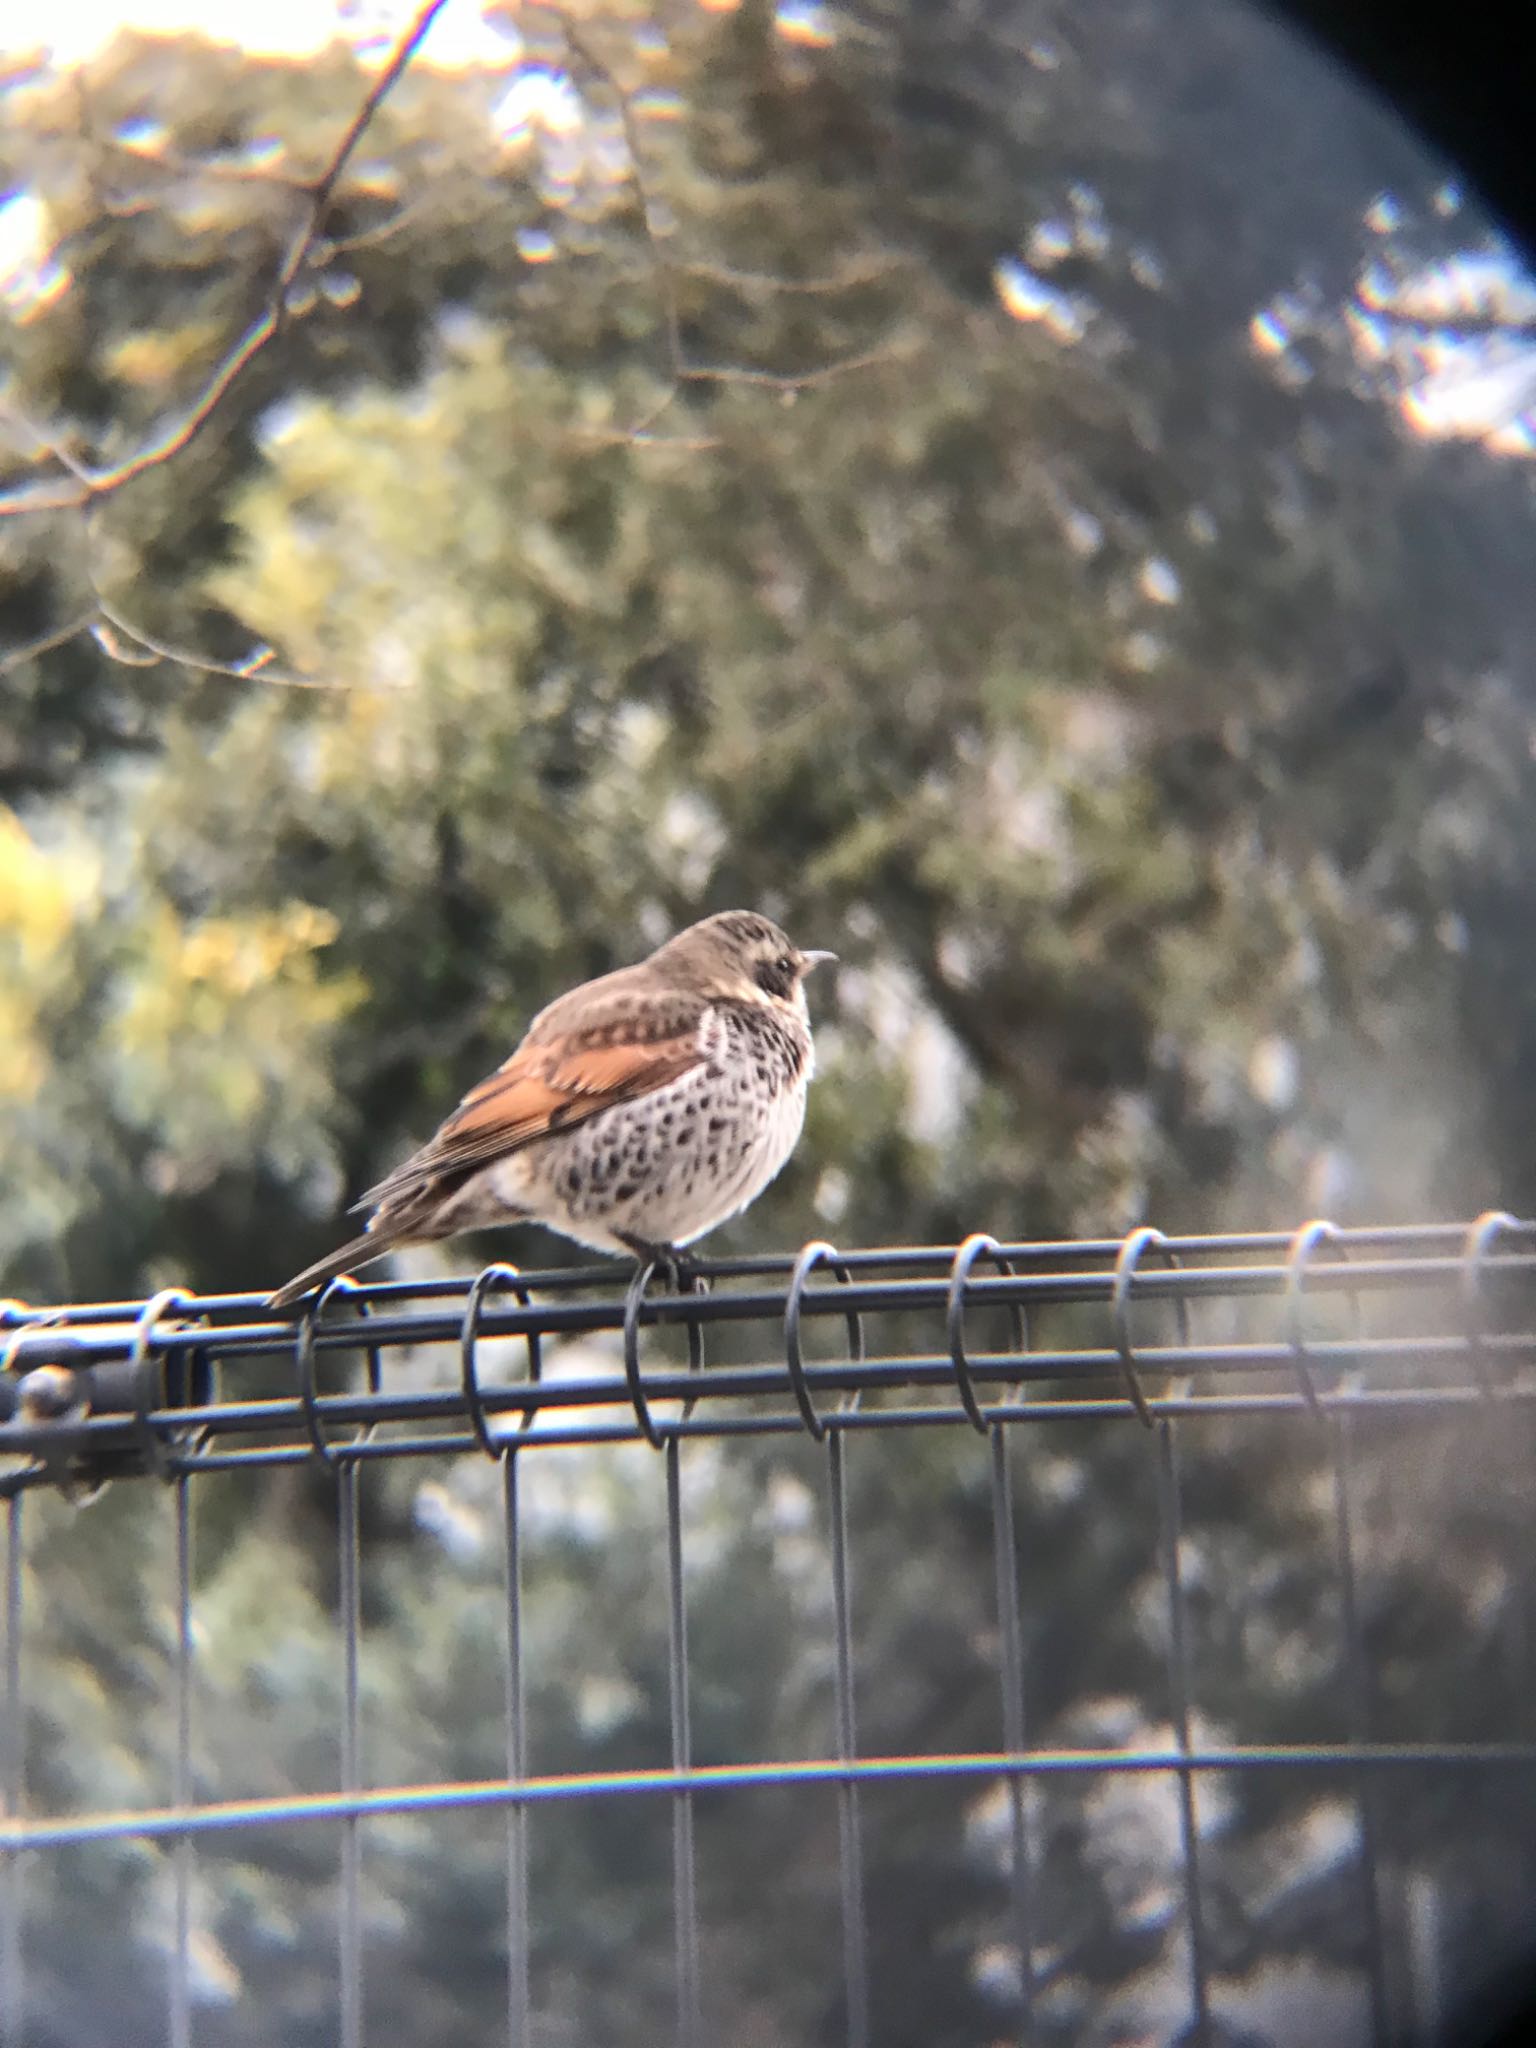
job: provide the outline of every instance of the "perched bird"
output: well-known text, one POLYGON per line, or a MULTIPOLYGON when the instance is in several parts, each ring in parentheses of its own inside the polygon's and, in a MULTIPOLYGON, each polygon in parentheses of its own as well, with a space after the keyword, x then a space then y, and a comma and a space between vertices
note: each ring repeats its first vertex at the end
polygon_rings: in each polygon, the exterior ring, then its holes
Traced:
POLYGON ((366 1231, 277 1290, 268 1305, 287 1306, 333 1277, 400 1247, 499 1224, 532 1220, 593 1248, 655 1258, 690 1243, 747 1206, 782 1168, 801 1132, 814 1053, 802 981, 813 967, 835 955, 797 949, 773 922, 757 914, 732 910, 688 927, 642 961, 579 986, 540 1011, 510 1059, 469 1093, 430 1140, 363 1197, 354 1212, 372 1210, 366 1231))

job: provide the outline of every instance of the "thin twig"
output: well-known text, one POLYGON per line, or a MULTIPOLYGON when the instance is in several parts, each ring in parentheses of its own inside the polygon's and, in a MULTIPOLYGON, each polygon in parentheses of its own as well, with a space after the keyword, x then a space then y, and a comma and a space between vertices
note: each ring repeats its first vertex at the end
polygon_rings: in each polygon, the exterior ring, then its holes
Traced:
POLYGON ((285 282, 291 282, 307 251, 307 243, 314 238, 344 168, 384 100, 405 71, 446 0, 427 0, 409 29, 400 38, 374 86, 365 97, 324 173, 313 189, 312 216, 305 247, 300 248, 288 268, 285 282))
POLYGON ((738 384, 772 390, 789 397, 894 358, 901 351, 894 341, 798 372, 778 372, 745 366, 695 364, 689 361, 683 346, 678 277, 691 274, 742 290, 772 288, 791 293, 824 294, 852 288, 898 266, 902 259, 890 255, 871 259, 866 266, 851 266, 842 277, 796 281, 757 275, 703 262, 676 262, 667 252, 656 226, 656 207, 645 172, 641 137, 631 98, 606 59, 565 12, 554 9, 571 52, 605 85, 614 100, 627 145, 643 231, 660 305, 670 385, 658 402, 625 430, 597 430, 590 438, 602 446, 625 440, 640 446, 688 446, 688 442, 653 438, 648 431, 672 404, 685 384, 738 384))
POLYGON ((82 483, 89 482, 90 471, 65 445, 51 441, 49 435, 11 397, 0 399, 0 414, 9 418, 36 447, 36 455, 23 452, 23 460, 55 460, 82 483))
POLYGON ((664 251, 655 223, 655 210, 644 167, 644 156, 631 98, 606 60, 598 53, 585 34, 563 11, 556 10, 567 42, 578 58, 604 82, 614 99, 630 159, 632 175, 661 308, 668 361, 675 379, 680 373, 683 358, 679 304, 673 263, 664 251))
MULTIPOLYGON (((325 693, 344 693, 353 686, 307 676, 277 666, 276 652, 264 644, 242 662, 228 664, 167 643, 127 619, 98 593, 96 613, 90 623, 106 626, 143 649, 149 660, 144 666, 163 661, 201 673, 243 680, 258 679, 264 683, 286 688, 325 693)), ((124 660, 124 655, 99 639, 110 658, 124 660)), ((129 665, 135 665, 130 654, 129 665)))
POLYGON ((376 246, 390 239, 418 219, 443 197, 441 185, 437 184, 403 204, 381 222, 347 236, 329 239, 328 245, 331 256, 350 254, 355 250, 376 246))
POLYGON ((110 468, 70 472, 70 478, 31 484, 0 495, 0 516, 76 508, 108 495, 179 453, 206 425, 235 381, 288 323, 287 293, 312 252, 343 171, 386 96, 400 79, 446 0, 426 0, 359 106, 321 175, 306 187, 309 206, 274 280, 265 309, 211 374, 191 408, 143 445, 136 453, 110 468))
POLYGON ((164 173, 168 178, 189 180, 208 179, 225 182, 261 185, 290 192, 301 197, 310 195, 314 189, 312 181, 295 173, 285 172, 273 166, 241 163, 227 158, 194 158, 168 148, 141 148, 116 136, 101 137, 99 145, 143 168, 164 173))
POLYGON ((738 365, 685 365, 679 374, 683 381, 726 385, 737 384, 763 388, 791 395, 829 383, 849 374, 903 358, 908 353, 905 345, 895 337, 875 347, 793 372, 778 372, 738 365))
MULTIPOLYGON (((719 436, 707 434, 685 435, 659 435, 643 429, 586 427, 574 430, 570 438, 579 446, 593 448, 622 446, 651 451, 702 453, 717 451, 721 444, 719 436)), ((675 390, 669 394, 669 401, 678 394, 675 390)))
POLYGON ((706 260, 689 260, 675 266, 682 274, 718 284, 744 294, 807 295, 829 296, 852 290, 910 266, 911 258, 889 251, 860 263, 851 263, 839 272, 814 278, 788 278, 771 273, 748 271, 706 260))
POLYGON ((626 427, 582 429, 578 433, 577 439, 590 439, 603 445, 615 445, 625 442, 645 445, 655 440, 650 431, 681 396, 681 385, 674 376, 668 382, 655 402, 626 427))
POLYGON ((99 615, 96 606, 92 607, 69 622, 0 655, 0 678, 5 676, 61 646, 83 633, 95 624, 99 615))
POLYGON ((255 679, 280 687, 332 693, 344 692, 356 686, 322 680, 276 666, 276 653, 265 645, 241 663, 224 663, 162 641, 130 621, 98 594, 96 603, 64 624, 0 655, 0 679, 89 631, 108 658, 124 665, 150 667, 164 662, 198 672, 244 680, 255 679))

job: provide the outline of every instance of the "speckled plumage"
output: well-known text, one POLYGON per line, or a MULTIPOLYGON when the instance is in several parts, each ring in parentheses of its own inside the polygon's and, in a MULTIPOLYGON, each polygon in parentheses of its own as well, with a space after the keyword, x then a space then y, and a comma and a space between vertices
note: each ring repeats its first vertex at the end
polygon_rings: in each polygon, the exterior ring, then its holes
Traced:
POLYGON ((531 1217, 586 1245, 620 1251, 635 1242, 674 1247, 687 1245, 748 1205, 781 1169, 800 1135, 812 1062, 811 1035, 740 1005, 707 1006, 698 1026, 703 1061, 660 1088, 600 1112, 571 1130, 532 1142, 474 1175, 448 1204, 445 1219, 457 1230, 531 1217))
POLYGON ((274 1306, 297 1300, 325 1280, 398 1246, 508 1222, 534 1220, 595 1249, 642 1251, 687 1245, 748 1205, 780 1170, 800 1136, 814 1057, 802 979, 825 954, 799 953, 775 925, 753 913, 729 912, 691 927, 641 963, 574 989, 541 1012, 508 1062, 470 1092, 429 1142, 371 1190, 359 1206, 372 1211, 366 1232, 277 1291, 274 1306))

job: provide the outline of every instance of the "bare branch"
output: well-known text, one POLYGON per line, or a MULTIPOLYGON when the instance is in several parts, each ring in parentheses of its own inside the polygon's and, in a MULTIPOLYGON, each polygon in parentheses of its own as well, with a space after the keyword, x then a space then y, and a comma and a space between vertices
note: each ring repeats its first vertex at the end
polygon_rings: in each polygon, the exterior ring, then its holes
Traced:
POLYGON ((627 427, 582 427, 574 430, 569 438, 578 445, 590 448, 625 446, 650 451, 711 452, 720 448, 720 437, 711 434, 669 435, 652 433, 650 428, 680 395, 680 387, 671 385, 660 403, 645 414, 638 425, 627 427))
POLYGON ((635 118, 631 96, 582 30, 562 10, 555 10, 570 48, 603 83, 614 98, 631 164, 632 175, 661 308, 668 360, 675 378, 680 372, 682 360, 681 326, 674 267, 664 250, 656 222, 655 207, 646 174, 638 122, 635 118))
POLYGON ((111 134, 100 138, 98 145, 146 170, 163 173, 168 179, 208 180, 264 186, 287 191, 304 198, 315 190, 312 181, 267 164, 244 163, 228 158, 190 158, 172 149, 141 147, 111 134))
POLYGON ((70 474, 0 494, 0 516, 74 509, 107 496, 180 452, 208 423, 225 395, 253 360, 283 330, 289 318, 288 293, 314 247, 343 172, 386 96, 400 79, 446 0, 427 0, 397 42, 386 65, 367 92, 320 176, 302 189, 308 194, 305 214, 273 282, 265 308, 212 373, 191 407, 122 462, 105 469, 81 469, 50 450, 70 474))
POLYGON ((360 687, 320 679, 280 667, 274 650, 263 645, 242 663, 224 663, 164 642, 130 621, 98 594, 94 604, 64 624, 0 654, 0 679, 88 632, 111 660, 127 666, 150 667, 165 662, 197 672, 244 680, 255 679, 278 687, 336 693, 360 687))
POLYGON ((910 349, 898 338, 894 337, 878 346, 797 371, 777 372, 747 366, 729 365, 685 365, 679 373, 681 381, 725 385, 736 384, 759 387, 790 396, 834 381, 846 375, 907 357, 910 349))
POLYGON ((381 105, 406 70, 446 0, 427 0, 408 29, 403 33, 370 92, 365 97, 327 167, 312 190, 312 216, 304 243, 286 268, 285 282, 291 282, 320 226, 342 172, 381 105))
POLYGON ((70 621, 0 655, 0 679, 74 639, 94 625, 99 615, 94 606, 70 621))
POLYGON ((442 189, 440 182, 402 205, 380 222, 347 236, 331 239, 328 244, 331 255, 344 255, 363 248, 374 247, 387 242, 430 210, 432 205, 441 201, 442 189))
POLYGON ((51 441, 49 434, 8 396, 0 400, 0 414, 8 418, 36 448, 23 452, 23 460, 35 461, 54 460, 82 483, 89 483, 90 471, 65 445, 51 441))
POLYGON ((243 661, 227 664, 165 642, 129 620, 97 593, 97 608, 90 621, 104 650, 111 658, 131 665, 150 666, 164 661, 200 673, 244 680, 257 679, 277 687, 326 693, 345 693, 354 686, 316 678, 280 667, 275 650, 263 643, 243 661), (122 636, 135 647, 126 650, 113 645, 108 633, 122 636))
POLYGON ((553 8, 571 52, 599 79, 613 97, 626 142, 648 255, 656 282, 670 382, 661 399, 627 429, 599 430, 581 437, 603 446, 623 442, 646 447, 716 446, 714 438, 655 437, 648 431, 689 384, 739 384, 771 390, 789 397, 906 353, 896 341, 796 372, 778 372, 744 366, 693 364, 683 349, 678 279, 686 274, 741 290, 826 295, 848 290, 902 267, 906 259, 887 253, 826 279, 787 280, 701 261, 676 261, 668 252, 657 224, 657 208, 646 174, 642 141, 630 94, 588 36, 562 9, 553 8))

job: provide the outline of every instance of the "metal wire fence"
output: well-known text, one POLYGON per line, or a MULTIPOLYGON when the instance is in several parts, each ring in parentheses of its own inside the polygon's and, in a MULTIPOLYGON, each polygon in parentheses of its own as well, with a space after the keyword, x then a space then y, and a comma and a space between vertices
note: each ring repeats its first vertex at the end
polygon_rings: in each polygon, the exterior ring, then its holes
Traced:
POLYGON ((531 2044, 529 1823, 533 1809, 658 1800, 671 1806, 672 2038, 684 2048, 705 2042, 695 1821, 702 1796, 792 1785, 836 1803, 843 2034, 850 2048, 872 2043, 864 1813, 875 1786, 945 1779, 999 1787, 1006 1811, 1009 1938, 1018 1997, 1010 2039, 1035 2040, 1031 1995, 1042 1977, 1029 1789, 1050 1780, 1154 1775, 1176 1795, 1186 2042, 1217 2042, 1199 1785, 1214 1774, 1331 1773, 1358 1813, 1354 1878, 1373 2044, 1406 2037, 1384 1929, 1377 1787, 1398 1775, 1532 1773, 1536 1744, 1525 1727, 1488 1739, 1381 1739, 1373 1725, 1373 1681, 1357 1571, 1356 1457, 1362 1434, 1384 1420, 1410 1428, 1461 1412, 1505 1433, 1536 1404, 1536 1224, 1493 1213, 1471 1223, 1173 1238, 1145 1228, 1120 1239, 841 1251, 819 1241, 792 1255, 639 1270, 487 1268, 470 1282, 335 1284, 303 1313, 275 1316, 248 1293, 3 1310, 0 1466, 5 1532, 0 1722, 0 2044, 30 2042, 24 1923, 28 1870, 81 1844, 157 1843, 171 1856, 174 1923, 167 1944, 164 2039, 181 2048, 196 2035, 191 1931, 199 1842, 327 1825, 338 1829, 335 2039, 352 2048, 364 2041, 363 1831, 380 1817, 491 1809, 505 1816, 505 2039, 531 2044), (175 1581, 166 1709, 176 1732, 170 1802, 128 1811, 38 1811, 26 1779, 27 1619, 23 1562, 36 1489, 81 1496, 106 1482, 162 1482, 173 1495, 175 1581), (1347 1730, 1337 1741, 1202 1741, 1192 1703, 1181 1449, 1219 1419, 1258 1432, 1289 1416, 1316 1428, 1329 1475, 1347 1730), (337 1783, 320 1793, 236 1799, 197 1783, 192 1761, 197 1640, 190 1499, 210 1474, 310 1464, 334 1487, 340 1684, 337 1783), (487 1457, 500 1469, 505 1770, 471 1782, 365 1782, 359 1663, 362 1562, 359 1479, 378 1460, 487 1457), (664 1500, 669 1762, 660 1768, 542 1774, 529 1768, 522 1481, 527 1462, 563 1445, 649 1445, 664 1500), (825 1465, 835 1742, 825 1756, 695 1760, 681 1457, 692 1440, 804 1437, 825 1465), (1155 1479, 1166 1652, 1167 1740, 1123 1747, 1043 1747, 1024 1725, 1026 1642, 1016 1523, 1015 1435, 1088 1420, 1145 1434, 1155 1479), (860 1744, 847 1462, 865 1432, 974 1431, 991 1522, 1001 1749, 875 1754, 860 1744), (597 1336, 611 1345, 611 1367, 558 1372, 550 1362, 570 1340, 597 1336), (430 1346, 447 1352, 453 1371, 427 1380, 412 1366, 430 1346))

